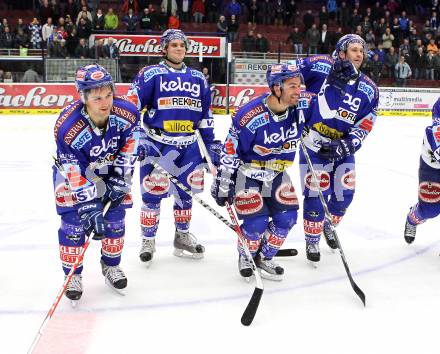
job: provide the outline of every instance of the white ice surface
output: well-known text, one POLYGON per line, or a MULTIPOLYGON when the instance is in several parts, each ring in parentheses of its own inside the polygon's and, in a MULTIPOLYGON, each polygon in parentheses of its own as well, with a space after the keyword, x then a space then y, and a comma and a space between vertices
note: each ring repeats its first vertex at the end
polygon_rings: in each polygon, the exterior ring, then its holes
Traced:
MULTIPOLYGON (((172 255, 173 220, 170 200, 164 201, 153 265, 147 270, 137 257, 140 242, 138 221, 140 205, 137 185, 134 192, 135 206, 127 215, 126 242, 121 263, 129 280, 125 298, 105 287, 99 264, 99 244, 94 241, 85 256, 83 299, 74 311, 63 297, 40 342, 39 353, 238 353, 242 352, 273 353, 439 353, 438 323, 440 316, 440 258, 439 218, 419 227, 415 243, 409 247, 403 240, 402 233, 407 209, 417 201, 417 174, 419 153, 424 129, 431 119, 381 117, 357 157, 357 191, 353 203, 337 231, 355 280, 366 294, 368 306, 364 308, 350 286, 338 253, 332 254, 322 242, 322 260, 317 270, 306 264, 301 216, 284 245, 299 249, 299 256, 278 260, 285 268, 285 279, 279 283, 265 281, 265 291, 252 327, 242 327, 240 319, 254 288, 254 283, 247 284, 238 276, 235 234, 195 202, 192 231, 206 247, 206 257, 199 261, 177 258, 172 255)), ((51 165, 54 116, 31 116, 23 117, 1 116, 0 124, 0 353, 25 353, 64 280, 59 260, 57 231, 59 219, 55 212, 52 190, 51 165)), ((226 117, 216 117, 217 131, 223 138, 230 122, 226 117)), ((203 198, 212 205, 216 204, 207 193, 212 179, 209 175, 203 198)), ((298 168, 296 163, 291 169, 299 191, 298 168)))

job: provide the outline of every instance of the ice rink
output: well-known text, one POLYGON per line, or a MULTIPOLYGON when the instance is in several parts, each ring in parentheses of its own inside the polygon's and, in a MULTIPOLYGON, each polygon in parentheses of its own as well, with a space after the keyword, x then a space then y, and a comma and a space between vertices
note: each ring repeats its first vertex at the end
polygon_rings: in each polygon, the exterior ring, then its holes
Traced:
MULTIPOLYGON (((84 265, 84 295, 75 310, 64 297, 36 349, 40 353, 245 353, 376 353, 438 353, 438 323, 440 316, 440 218, 420 226, 415 243, 409 247, 404 241, 402 233, 408 208, 417 201, 417 177, 419 153, 425 126, 430 123, 430 118, 380 117, 357 157, 357 191, 350 209, 337 231, 355 280, 366 295, 367 305, 365 309, 350 286, 339 253, 331 253, 325 243, 321 243, 322 259, 317 270, 306 263, 301 216, 289 236, 284 246, 298 248, 298 257, 277 259, 286 268, 283 282, 264 281, 265 291, 253 325, 244 328, 239 320, 255 288, 241 279, 237 270, 236 238, 233 232, 196 203, 191 230, 207 248, 205 258, 199 261, 177 258, 172 255, 172 241, 174 232, 171 199, 163 204, 154 262, 148 270, 139 260, 140 232, 138 223, 140 206, 137 183, 134 192, 135 206, 127 215, 127 228, 122 266, 129 279, 125 297, 112 292, 104 283, 99 262, 99 244, 93 241, 86 254, 84 265)), ((0 290, 0 352, 5 354, 26 352, 63 282, 63 275, 59 258, 57 232, 59 221, 54 208, 51 172, 54 116, 1 116, 0 121, 0 290)), ((215 118, 218 135, 224 138, 230 119, 220 116, 215 118)), ((212 178, 208 176, 203 198, 212 205, 216 205, 208 191, 212 178)), ((298 167, 296 163, 290 170, 299 193, 298 167)))

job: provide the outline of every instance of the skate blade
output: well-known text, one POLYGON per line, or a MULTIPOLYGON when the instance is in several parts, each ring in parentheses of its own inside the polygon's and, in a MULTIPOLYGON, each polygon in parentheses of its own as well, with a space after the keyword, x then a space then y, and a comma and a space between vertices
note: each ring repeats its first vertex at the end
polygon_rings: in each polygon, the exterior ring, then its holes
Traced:
POLYGON ((179 257, 184 258, 197 259, 201 259, 204 257, 204 253, 192 253, 185 250, 179 249, 174 249, 173 255, 179 257))
POLYGON ((320 262, 316 262, 308 260, 309 265, 313 268, 316 269, 318 268, 318 263, 320 262))
POLYGON ((259 272, 262 278, 267 280, 276 281, 281 281, 283 280, 283 276, 284 274, 279 275, 275 274, 271 274, 261 269, 259 269, 259 272))
POLYGON ((125 296, 126 295, 124 290, 125 290, 125 288, 123 289, 119 289, 115 288, 107 278, 105 278, 105 282, 108 287, 109 287, 116 293, 122 296, 125 296))

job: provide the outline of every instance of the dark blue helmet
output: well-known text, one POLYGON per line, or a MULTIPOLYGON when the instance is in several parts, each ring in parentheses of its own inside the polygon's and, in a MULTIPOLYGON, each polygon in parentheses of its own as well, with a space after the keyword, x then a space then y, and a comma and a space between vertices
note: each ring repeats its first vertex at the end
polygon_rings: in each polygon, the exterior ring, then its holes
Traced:
POLYGON ((274 64, 269 67, 266 74, 266 78, 269 88, 271 88, 276 85, 280 85, 286 80, 290 78, 299 77, 301 78, 301 82, 304 82, 303 77, 300 70, 298 66, 294 64, 274 64))
POLYGON ((165 49, 169 43, 173 40, 180 40, 184 42, 186 50, 187 48, 188 50, 189 43, 187 38, 185 34, 181 30, 177 29, 167 29, 162 35, 160 40, 160 44, 162 49, 165 49))
POLYGON ((332 55, 334 59, 340 58, 339 57, 339 52, 341 51, 346 52, 350 44, 354 43, 358 43, 362 45, 364 53, 364 56, 366 56, 368 51, 367 48, 365 40, 363 38, 356 34, 349 34, 345 35, 339 39, 336 45, 335 50, 332 55))
POLYGON ((103 67, 97 64, 92 64, 83 67, 77 70, 76 75, 75 81, 75 85, 79 93, 83 93, 86 91, 97 88, 109 85, 114 92, 114 83, 112 78, 109 72, 103 67))

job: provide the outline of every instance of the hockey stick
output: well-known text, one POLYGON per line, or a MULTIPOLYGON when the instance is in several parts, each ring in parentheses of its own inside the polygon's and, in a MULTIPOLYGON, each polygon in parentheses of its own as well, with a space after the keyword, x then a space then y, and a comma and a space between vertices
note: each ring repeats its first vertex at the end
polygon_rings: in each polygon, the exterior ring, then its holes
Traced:
MULTIPOLYGON (((256 286, 251 298, 241 318, 241 323, 246 326, 249 326, 252 322, 256 314, 264 289, 262 279, 247 245, 245 238, 240 228, 234 211, 230 204, 226 201, 225 205, 230 216, 234 229, 242 244, 246 256, 251 262, 256 281, 256 286)), ((208 151, 198 130, 195 131, 195 132, 199 146, 203 153, 207 162, 212 175, 216 176, 216 169, 212 162, 208 151)))
POLYGON ((318 179, 306 147, 302 139, 301 139, 300 143, 309 168, 312 174, 314 182, 318 189, 319 198, 323 206, 326 218, 337 243, 340 255, 345 269, 351 285, 353 289, 366 307, 366 298, 364 293, 358 286, 353 279, 350 271, 336 231, 336 230, 331 221, 332 219, 326 202, 322 193, 318 179))
MULTIPOLYGON (((82 261, 85 253, 94 235, 93 231, 86 237, 85 242, 77 258, 66 277, 63 284, 58 293, 53 303, 41 325, 29 349, 28 350, 28 354, 32 353, 39 341, 42 336, 45 329, 49 321, 52 317, 71 279, 79 265, 82 261)), ((65 172, 62 166, 59 162, 57 158, 53 157, 55 165, 60 172, 60 173, 64 175, 67 185, 69 185, 65 172)), ((110 201, 105 204, 103 211, 104 216, 110 207, 111 203, 110 201)))

